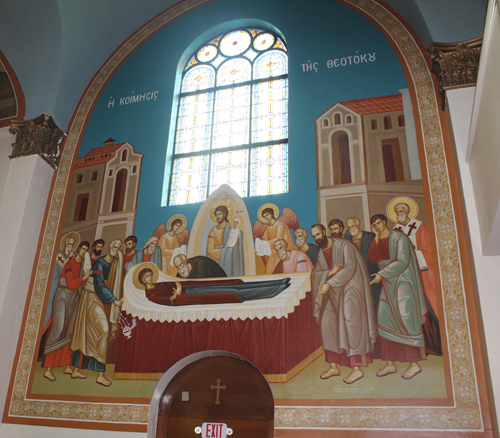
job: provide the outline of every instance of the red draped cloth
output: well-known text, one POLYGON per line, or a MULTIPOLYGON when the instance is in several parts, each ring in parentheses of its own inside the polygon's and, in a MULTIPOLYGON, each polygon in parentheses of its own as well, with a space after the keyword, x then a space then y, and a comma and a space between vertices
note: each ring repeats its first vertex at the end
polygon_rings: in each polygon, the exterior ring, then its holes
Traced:
MULTIPOLYGON (((306 296, 288 317, 256 319, 183 322, 158 322, 139 320, 137 326, 133 330, 130 339, 125 338, 121 332, 118 338, 115 363, 115 373, 163 373, 179 360, 193 353, 208 350, 224 350, 240 355, 251 362, 264 374, 286 374, 322 346, 320 328, 312 316, 311 292, 307 292, 306 296)), ((130 321, 132 317, 122 314, 130 321)))
MULTIPOLYGON (((63 367, 71 365, 72 359, 72 354, 70 350, 70 344, 68 343, 57 350, 43 356, 42 363, 42 368, 53 367, 63 367)), ((76 290, 81 286, 82 281, 82 277, 80 277, 81 263, 77 263, 74 258, 70 258, 65 266, 61 277, 65 277, 67 289, 76 290)))

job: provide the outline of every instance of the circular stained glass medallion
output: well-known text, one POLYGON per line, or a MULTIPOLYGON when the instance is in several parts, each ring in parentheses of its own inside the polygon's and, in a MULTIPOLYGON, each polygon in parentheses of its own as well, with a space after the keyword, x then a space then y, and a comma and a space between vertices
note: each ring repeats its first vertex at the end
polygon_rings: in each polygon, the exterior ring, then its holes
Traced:
POLYGON ((217 48, 212 45, 208 45, 203 47, 198 51, 197 56, 198 60, 201 62, 208 62, 214 59, 217 55, 217 48))
POLYGON ((274 39, 275 39, 273 35, 269 33, 260 33, 255 39, 253 45, 256 50, 261 51, 265 50, 271 47, 274 43, 274 39))
POLYGON ((245 31, 241 30, 236 30, 238 31, 233 31, 228 34, 221 40, 220 45, 220 49, 222 53, 226 56, 234 56, 243 53, 250 46, 251 42, 251 37, 249 33, 245 31))

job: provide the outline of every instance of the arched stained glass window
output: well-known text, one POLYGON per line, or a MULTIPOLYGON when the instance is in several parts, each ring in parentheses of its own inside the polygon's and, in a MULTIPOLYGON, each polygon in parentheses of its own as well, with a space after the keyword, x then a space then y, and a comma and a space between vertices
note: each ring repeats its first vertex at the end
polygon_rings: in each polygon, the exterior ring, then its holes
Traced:
POLYGON ((168 200, 168 205, 178 205, 203 201, 222 184, 229 184, 241 197, 284 193, 288 191, 288 61, 286 45, 278 35, 263 29, 245 28, 224 33, 209 41, 196 50, 185 66, 182 79, 175 133, 175 140, 168 200))

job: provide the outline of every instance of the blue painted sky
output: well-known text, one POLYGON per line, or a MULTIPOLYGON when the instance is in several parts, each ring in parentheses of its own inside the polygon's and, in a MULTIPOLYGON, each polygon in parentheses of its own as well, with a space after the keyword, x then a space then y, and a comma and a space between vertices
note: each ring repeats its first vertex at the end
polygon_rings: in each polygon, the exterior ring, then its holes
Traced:
POLYGON ((369 21, 349 8, 335 2, 321 3, 302 0, 280 0, 269 2, 262 0, 216 0, 179 18, 154 35, 131 55, 113 76, 100 97, 90 118, 79 153, 83 157, 91 148, 99 147, 110 136, 118 142, 131 142, 137 151, 145 154, 142 170, 135 231, 140 243, 144 242, 159 224, 164 223, 175 213, 185 214, 190 229, 201 204, 171 207, 161 207, 167 149, 171 135, 172 102, 176 100, 181 69, 178 64, 190 51, 199 46, 203 35, 208 38, 238 25, 268 23, 268 28, 281 32, 287 42, 289 57, 289 193, 264 197, 244 198, 252 222, 257 219, 257 210, 263 203, 274 202, 281 210, 286 207, 292 208, 298 215, 301 226, 308 227, 317 221, 316 154, 314 120, 328 108, 339 101, 394 94, 407 85, 400 63, 387 40, 369 21), (376 61, 331 68, 326 67, 328 60, 375 52, 376 61), (120 98, 158 90, 157 99, 126 105, 119 105, 120 98), (304 72, 302 64, 317 61, 318 72, 304 72), (108 107, 109 100, 114 100, 114 107, 108 107))

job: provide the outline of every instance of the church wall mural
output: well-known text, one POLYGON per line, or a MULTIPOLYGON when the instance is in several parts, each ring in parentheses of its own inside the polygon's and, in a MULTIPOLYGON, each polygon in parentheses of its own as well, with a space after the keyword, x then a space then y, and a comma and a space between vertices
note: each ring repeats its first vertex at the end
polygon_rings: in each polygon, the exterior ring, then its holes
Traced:
POLYGON ((476 326, 468 326, 466 301, 471 297, 470 279, 458 257, 460 217, 453 208, 454 181, 449 180, 445 150, 448 138, 442 131, 437 97, 421 45, 390 10, 374 1, 335 2, 218 0, 182 2, 153 19, 116 50, 90 84, 75 113, 59 163, 26 314, 26 321, 4 422, 145 431, 150 399, 156 383, 170 366, 190 354, 205 350, 224 350, 241 355, 254 364, 270 384, 276 404, 276 437, 295 428, 341 431, 431 430, 482 432, 489 429, 488 405, 479 406, 484 388, 484 371, 474 372, 474 356, 480 365, 476 326))

